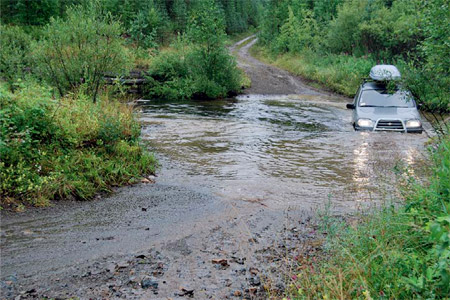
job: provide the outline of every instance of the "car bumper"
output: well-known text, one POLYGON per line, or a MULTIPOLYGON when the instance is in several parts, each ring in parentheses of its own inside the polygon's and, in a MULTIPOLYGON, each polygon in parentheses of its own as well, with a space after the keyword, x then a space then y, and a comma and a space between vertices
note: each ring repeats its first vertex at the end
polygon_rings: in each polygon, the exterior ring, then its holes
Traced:
POLYGON ((406 132, 411 133, 421 133, 423 132, 423 128, 421 127, 419 128, 408 128, 407 127, 406 132))
POLYGON ((371 128, 354 126, 355 130, 358 131, 391 131, 398 132, 417 133, 421 133, 423 132, 423 128, 422 127, 418 128, 414 128, 398 129, 387 129, 371 128))
POLYGON ((423 129, 422 126, 418 127, 407 127, 406 125, 407 121, 402 119, 396 118, 382 118, 375 120, 371 120, 374 125, 373 127, 362 127, 357 125, 359 124, 355 122, 354 125, 355 130, 362 131, 390 131, 399 132, 418 133, 422 133, 423 129))

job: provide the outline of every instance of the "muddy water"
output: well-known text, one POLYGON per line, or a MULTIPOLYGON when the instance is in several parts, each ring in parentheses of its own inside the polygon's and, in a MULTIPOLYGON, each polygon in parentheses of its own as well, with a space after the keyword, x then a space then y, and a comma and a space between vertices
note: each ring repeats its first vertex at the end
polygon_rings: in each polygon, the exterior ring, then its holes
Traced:
POLYGON ((206 187, 226 201, 256 201, 273 208, 281 208, 289 206, 309 207, 331 200, 336 208, 347 211, 389 200, 394 195, 392 187, 396 183, 393 169, 398 163, 414 167, 422 158, 421 151, 425 136, 397 133, 379 133, 355 132, 350 124, 351 112, 344 109, 344 103, 329 95, 287 96, 269 96, 245 95, 233 100, 206 102, 164 102, 152 101, 142 107, 141 118, 145 124, 143 137, 159 155, 167 169, 162 171, 168 174, 177 173, 166 177, 168 181, 189 181, 206 187))

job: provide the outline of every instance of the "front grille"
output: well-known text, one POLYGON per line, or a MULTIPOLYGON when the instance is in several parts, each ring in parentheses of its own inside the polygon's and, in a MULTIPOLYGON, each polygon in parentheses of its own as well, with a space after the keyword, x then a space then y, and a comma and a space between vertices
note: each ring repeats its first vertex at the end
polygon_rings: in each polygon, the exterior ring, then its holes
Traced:
POLYGON ((379 120, 376 126, 376 129, 379 130, 387 130, 404 131, 403 123, 399 120, 379 120))

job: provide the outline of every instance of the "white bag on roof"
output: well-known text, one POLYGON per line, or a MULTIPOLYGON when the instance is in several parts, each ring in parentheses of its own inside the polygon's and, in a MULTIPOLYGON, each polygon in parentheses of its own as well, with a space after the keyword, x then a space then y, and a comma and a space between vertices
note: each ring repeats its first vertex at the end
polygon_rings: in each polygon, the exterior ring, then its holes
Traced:
POLYGON ((373 67, 372 68, 369 75, 371 79, 378 81, 394 80, 398 80, 402 77, 399 71, 395 66, 391 65, 377 65, 373 67))

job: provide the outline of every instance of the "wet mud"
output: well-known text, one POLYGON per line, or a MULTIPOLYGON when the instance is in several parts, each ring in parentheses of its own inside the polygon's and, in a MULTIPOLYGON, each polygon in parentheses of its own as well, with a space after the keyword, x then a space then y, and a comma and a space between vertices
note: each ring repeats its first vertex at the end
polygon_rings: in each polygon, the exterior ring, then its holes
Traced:
POLYGON ((253 43, 242 42, 234 48, 239 64, 252 79, 252 87, 238 98, 213 101, 170 102, 166 101, 141 101, 142 139, 158 156, 161 166, 154 183, 146 183, 117 189, 115 194, 88 202, 60 202, 49 208, 29 210, 23 213, 1 212, 1 298, 12 299, 52 298, 109 299, 264 299, 269 297, 266 288, 270 287, 270 295, 280 294, 289 281, 286 259, 301 255, 315 255, 321 246, 321 232, 316 216, 319 209, 331 206, 333 214, 346 215, 361 212, 399 199, 394 167, 407 166, 411 172, 418 172, 424 158, 426 135, 355 132, 351 126, 351 112, 344 108, 349 99, 311 88, 286 72, 259 62, 247 53, 253 43))

